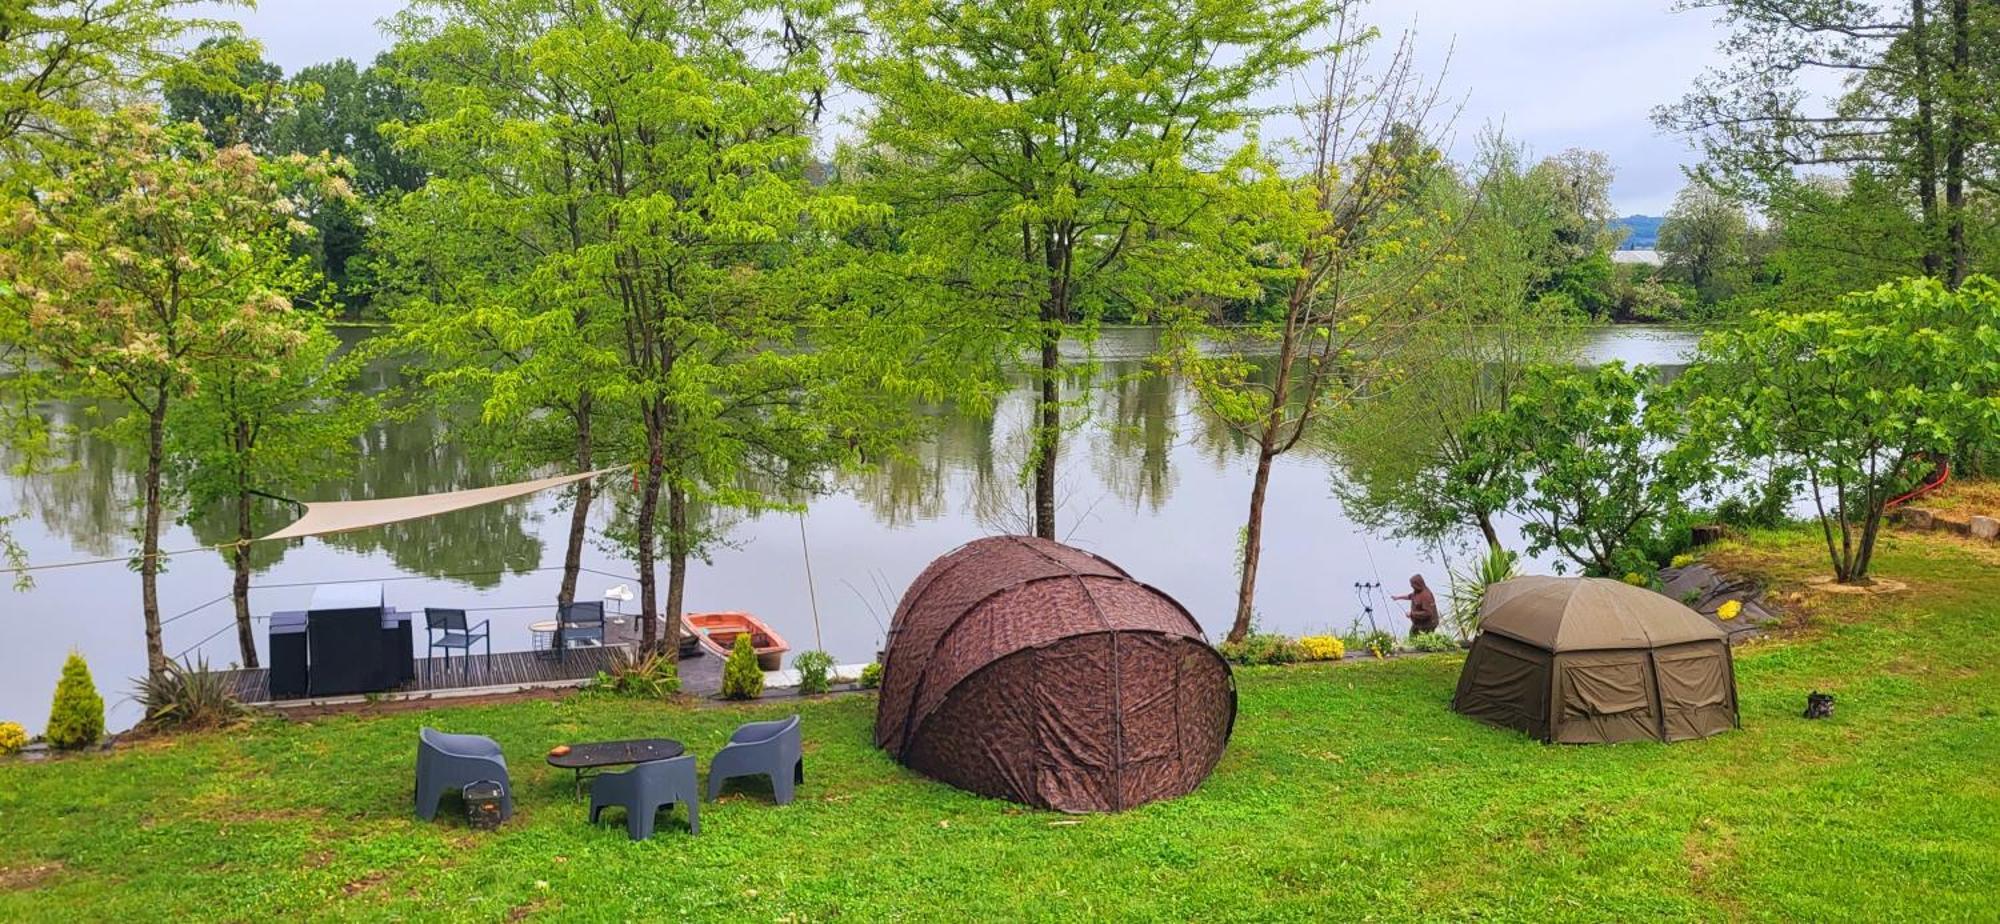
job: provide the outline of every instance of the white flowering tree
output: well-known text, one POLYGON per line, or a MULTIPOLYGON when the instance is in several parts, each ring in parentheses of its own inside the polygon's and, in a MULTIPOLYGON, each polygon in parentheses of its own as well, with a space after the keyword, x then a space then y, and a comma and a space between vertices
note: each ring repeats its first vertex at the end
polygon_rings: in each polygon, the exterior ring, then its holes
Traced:
POLYGON ((150 671, 157 673, 166 663, 157 595, 167 423, 174 405, 198 393, 203 365, 227 360, 239 368, 263 365, 272 378, 305 337, 293 316, 293 296, 307 287, 309 273, 291 251, 293 236, 309 233, 300 199, 287 194, 311 186, 315 197, 348 194, 331 163, 302 157, 266 162, 244 146, 217 148, 206 142, 199 124, 161 125, 155 111, 141 107, 121 111, 94 123, 88 142, 51 164, 46 180, 10 199, 6 221, 10 246, 0 253, 0 336, 35 356, 34 374, 50 381, 62 393, 111 401, 127 410, 111 427, 144 445, 138 569, 150 671))

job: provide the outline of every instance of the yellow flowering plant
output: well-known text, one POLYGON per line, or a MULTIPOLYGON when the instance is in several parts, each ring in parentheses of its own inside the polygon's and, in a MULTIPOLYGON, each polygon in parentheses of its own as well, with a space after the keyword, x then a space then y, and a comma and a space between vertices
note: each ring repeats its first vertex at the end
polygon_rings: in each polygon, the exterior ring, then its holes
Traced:
POLYGON ((1296 640, 1306 659, 1314 661, 1326 661, 1343 659, 1346 649, 1340 638, 1329 635, 1319 635, 1317 636, 1303 636, 1296 640))

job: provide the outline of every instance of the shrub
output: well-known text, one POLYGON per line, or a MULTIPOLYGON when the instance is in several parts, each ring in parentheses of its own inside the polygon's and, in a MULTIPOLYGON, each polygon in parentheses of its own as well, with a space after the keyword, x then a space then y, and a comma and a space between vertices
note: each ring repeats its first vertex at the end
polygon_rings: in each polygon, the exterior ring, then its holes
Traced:
POLYGON ((620 647, 613 656, 609 672, 601 672, 593 686, 616 694, 646 699, 667 699, 678 693, 681 687, 677 661, 658 651, 637 658, 620 647))
POLYGON ((10 722, 0 722, 0 756, 10 755, 18 751, 28 743, 28 737, 23 726, 18 723, 10 722))
POLYGON ((1739 600, 1731 599, 1726 601, 1718 608, 1717 615, 1722 620, 1733 620, 1741 614, 1742 604, 1739 600))
POLYGON ((102 736, 104 728, 104 703, 95 686, 86 663, 80 653, 72 651, 65 661, 55 693, 45 736, 52 747, 63 749, 80 749, 94 744, 102 736))
POLYGON ((1413 650, 1423 652, 1445 652, 1457 650, 1458 646, 1457 641, 1440 632, 1413 633, 1408 640, 1408 646, 1413 650))
POLYGON ((1345 645, 1338 637, 1327 635, 1321 636, 1301 636, 1297 642, 1302 654, 1306 660, 1319 661, 1338 660, 1344 657, 1345 645))
POLYGON ((1296 662, 1304 658, 1304 653, 1296 641, 1282 634, 1252 631, 1240 642, 1226 642, 1218 649, 1224 658, 1235 663, 1247 665, 1262 664, 1284 664, 1296 662))
POLYGON ((737 635, 724 666, 722 686, 722 693, 725 698, 735 700, 746 700, 760 697, 764 689, 764 673, 759 665, 749 632, 737 635))
POLYGON ((1492 584, 1518 576, 1516 553, 1498 548, 1490 548, 1471 570, 1447 569, 1449 584, 1447 592, 1446 616, 1451 626, 1460 637, 1472 638, 1479 631, 1479 616, 1486 588, 1492 584))
POLYGON ((236 700, 224 675, 210 669, 205 657, 199 657, 193 662, 169 662, 162 672, 134 680, 134 696, 145 709, 144 725, 156 728, 212 728, 232 722, 244 715, 244 707, 236 700))
POLYGON ((834 663, 833 659, 828 653, 818 650, 809 650, 799 654, 794 660, 793 668, 799 672, 799 693, 808 695, 825 693, 829 687, 829 672, 834 663))
POLYGON ((880 686, 884 667, 878 662, 872 662, 863 667, 859 680, 861 687, 868 689, 874 689, 880 686))
POLYGON ((1396 643, 1394 636, 1385 630, 1376 629, 1369 632, 1362 636, 1358 647, 1367 651, 1375 657, 1384 658, 1395 651, 1396 643))
POLYGON ((1675 569, 1684 568, 1692 564, 1697 560, 1697 556, 1692 553, 1685 552, 1674 555, 1670 561, 1670 567, 1675 569))

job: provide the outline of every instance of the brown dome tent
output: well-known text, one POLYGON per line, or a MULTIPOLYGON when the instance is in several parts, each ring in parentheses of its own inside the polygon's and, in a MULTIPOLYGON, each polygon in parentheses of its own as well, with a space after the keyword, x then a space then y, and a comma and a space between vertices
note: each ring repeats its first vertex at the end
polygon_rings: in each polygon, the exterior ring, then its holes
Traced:
POLYGON ((1046 539, 1008 536, 976 540, 936 560, 915 580, 902 599, 889 632, 875 731, 876 744, 917 771, 975 793, 1067 812, 1115 811, 1192 792, 1218 762, 1233 726, 1236 704, 1232 674, 1193 618, 1176 602, 1099 557, 1046 539))
POLYGON ((1463 668, 1452 707, 1458 712, 1547 741, 1563 743, 1602 743, 1647 739, 1671 741, 1709 736, 1739 725, 1732 657, 1724 632, 1695 611, 1663 595, 1617 581, 1598 578, 1523 577, 1490 585, 1481 608, 1480 632, 1463 668))

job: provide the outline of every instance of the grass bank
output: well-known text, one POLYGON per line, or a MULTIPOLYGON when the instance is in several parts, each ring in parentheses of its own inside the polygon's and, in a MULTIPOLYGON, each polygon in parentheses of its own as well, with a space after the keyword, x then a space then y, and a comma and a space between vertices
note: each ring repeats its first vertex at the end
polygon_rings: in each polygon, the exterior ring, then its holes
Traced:
MULTIPOLYGON (((1813 599, 1797 634, 1738 651, 1743 731, 1693 743, 1552 748, 1462 719, 1446 710, 1459 656, 1243 670, 1237 736, 1213 778, 1191 797, 1114 816, 1066 818, 972 797, 906 772, 869 746, 873 698, 847 697, 804 705, 808 783, 796 804, 777 809, 754 791, 705 807, 700 838, 669 827, 649 843, 628 843, 620 823, 590 828, 566 772, 546 767, 541 753, 554 742, 667 734, 710 756, 737 722, 776 715, 775 707, 699 709, 587 697, 251 726, 49 762, 0 764, 0 919, 403 919, 1074 920, 1078 919, 1325 920, 1992 920, 2000 878, 2000 572, 1989 549, 1929 536, 1887 540, 1878 568, 1916 589, 1899 597, 1813 599), (471 832, 457 819, 417 823, 408 809, 415 734, 420 724, 493 735, 505 746, 519 792, 519 815, 495 835, 471 832), (1797 717, 1809 689, 1838 694, 1837 716, 1821 723, 1797 717)), ((1816 536, 1783 532, 1718 550, 1716 559, 1787 582, 1818 572, 1816 536)))

